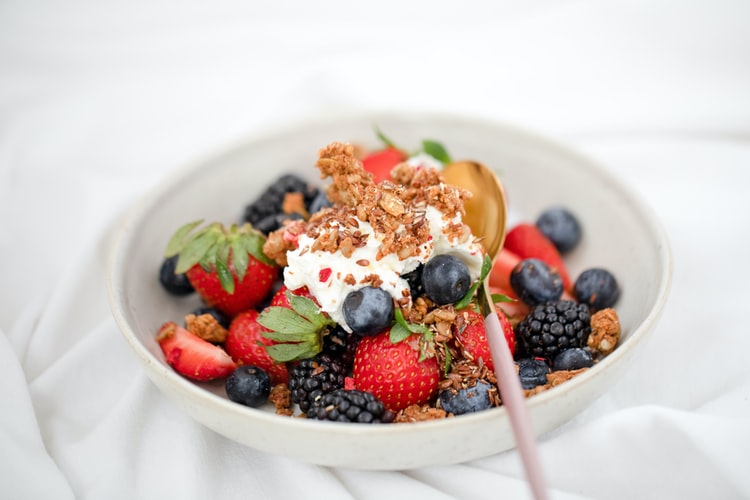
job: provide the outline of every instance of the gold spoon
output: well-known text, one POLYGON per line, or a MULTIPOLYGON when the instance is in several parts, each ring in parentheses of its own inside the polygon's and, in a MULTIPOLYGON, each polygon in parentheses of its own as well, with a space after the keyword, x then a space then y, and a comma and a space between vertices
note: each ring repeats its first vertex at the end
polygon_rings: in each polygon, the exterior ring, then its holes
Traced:
MULTIPOLYGON (((483 316, 485 316, 485 328, 495 368, 495 372, 503 403, 509 416, 516 443, 534 499, 541 500, 548 498, 538 454, 535 437, 526 406, 524 395, 511 353, 506 342, 489 289, 489 278, 485 279, 478 295, 483 316)), ((472 198, 465 203, 466 216, 464 220, 475 236, 483 238, 483 244, 489 257, 494 260, 504 241, 506 232, 507 205, 503 186, 493 171, 481 163, 470 161, 462 161, 447 164, 442 172, 444 182, 464 188, 472 193, 472 198)))

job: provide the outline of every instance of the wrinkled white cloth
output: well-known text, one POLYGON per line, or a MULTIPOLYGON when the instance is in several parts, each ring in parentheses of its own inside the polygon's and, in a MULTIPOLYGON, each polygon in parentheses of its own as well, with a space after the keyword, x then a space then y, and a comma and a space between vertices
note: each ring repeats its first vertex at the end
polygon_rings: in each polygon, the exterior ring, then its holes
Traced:
POLYGON ((750 301, 747 249, 750 245, 750 31, 750 4, 741 0, 593 2, 588 1, 408 2, 305 2, 177 1, 7 0, 0 5, 0 398, 0 499, 280 498, 435 499, 530 498, 517 452, 511 451, 468 463, 400 472, 367 472, 302 464, 235 444, 192 421, 150 383, 111 319, 106 293, 106 258, 113 228, 126 209, 151 186, 178 165, 275 124, 329 111, 390 109, 453 111, 514 123, 552 136, 591 156, 628 183, 656 211, 671 238, 675 272, 670 300, 649 346, 624 378, 578 417, 540 439, 540 453, 553 499, 750 499, 750 376, 746 364, 750 341, 745 311, 750 301))

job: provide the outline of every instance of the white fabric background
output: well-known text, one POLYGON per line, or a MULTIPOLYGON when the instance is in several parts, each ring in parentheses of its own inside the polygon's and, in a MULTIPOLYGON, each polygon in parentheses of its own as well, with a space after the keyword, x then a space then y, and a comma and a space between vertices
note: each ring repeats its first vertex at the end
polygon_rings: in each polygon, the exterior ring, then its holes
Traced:
POLYGON ((512 122, 549 135, 591 155, 631 185, 654 208, 670 235, 676 265, 671 299, 647 351, 623 380, 574 420, 540 440, 540 451, 554 499, 750 499, 750 377, 745 366, 750 348, 747 250, 750 242, 750 3, 740 0, 595 2, 591 1, 401 2, 277 2, 142 0, 6 0, 0 4, 0 331, 0 499, 254 498, 529 498, 516 451, 469 463, 404 472, 361 472, 300 464, 237 445, 196 424, 163 397, 147 379, 113 323, 106 298, 105 261, 112 227, 131 203, 175 166, 269 126, 317 113, 356 109, 407 109, 455 111, 512 122))

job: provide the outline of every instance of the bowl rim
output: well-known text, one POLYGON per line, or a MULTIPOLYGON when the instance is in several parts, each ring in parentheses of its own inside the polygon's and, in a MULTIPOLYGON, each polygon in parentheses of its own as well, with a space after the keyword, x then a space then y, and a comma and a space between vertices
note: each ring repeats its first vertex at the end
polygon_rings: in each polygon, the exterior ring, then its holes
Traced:
POLYGON ((614 184, 630 206, 643 215, 652 239, 659 243, 658 254, 661 272, 657 279, 656 300, 643 320, 630 334, 625 342, 590 369, 566 382, 525 400, 529 410, 544 405, 546 401, 575 391, 609 366, 617 364, 653 330, 661 315, 669 295, 673 272, 672 251, 666 231, 649 204, 625 182, 612 172, 582 153, 560 141, 517 125, 486 117, 462 113, 418 110, 386 111, 361 110, 308 115, 285 123, 274 123, 260 131, 256 131, 166 171, 144 194, 140 195, 120 219, 112 236, 107 261, 107 285, 110 308, 119 330, 142 363, 150 367, 149 377, 158 377, 171 383, 174 388, 192 400, 208 401, 222 410, 276 424, 299 426, 315 430, 336 428, 338 433, 377 436, 384 433, 419 432, 432 432, 447 426, 496 419, 508 418, 504 406, 452 418, 410 423, 405 425, 365 426, 286 417, 265 410, 246 407, 232 402, 183 377, 149 351, 139 339, 121 307, 124 297, 124 263, 134 235, 136 223, 156 204, 160 197, 176 185, 189 179, 188 174, 254 143, 316 125, 367 119, 372 122, 391 120, 407 120, 415 122, 456 121, 491 128, 498 128, 541 145, 549 150, 575 160, 578 166, 586 169, 586 174, 595 176, 609 184, 614 184))

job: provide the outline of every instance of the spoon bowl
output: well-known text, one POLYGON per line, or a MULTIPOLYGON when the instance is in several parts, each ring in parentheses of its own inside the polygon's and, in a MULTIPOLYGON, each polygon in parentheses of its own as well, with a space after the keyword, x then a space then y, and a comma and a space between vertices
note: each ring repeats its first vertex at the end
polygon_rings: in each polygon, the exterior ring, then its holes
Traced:
POLYGON ((504 242, 506 230, 507 204, 504 189, 497 176, 490 168, 481 163, 474 161, 457 161, 446 165, 442 172, 443 177, 446 182, 466 189, 473 194, 465 203, 466 214, 463 221, 472 229, 473 234, 482 238, 483 245, 490 258, 494 259, 504 242))

